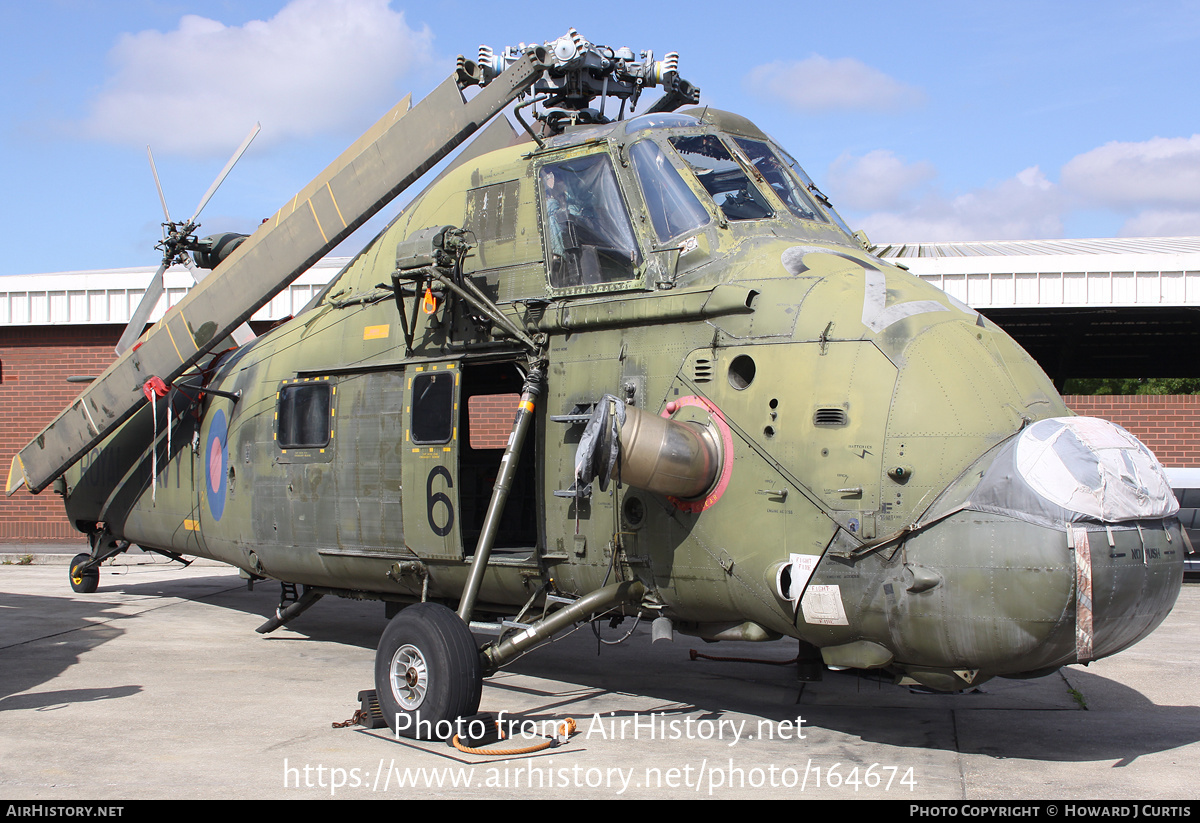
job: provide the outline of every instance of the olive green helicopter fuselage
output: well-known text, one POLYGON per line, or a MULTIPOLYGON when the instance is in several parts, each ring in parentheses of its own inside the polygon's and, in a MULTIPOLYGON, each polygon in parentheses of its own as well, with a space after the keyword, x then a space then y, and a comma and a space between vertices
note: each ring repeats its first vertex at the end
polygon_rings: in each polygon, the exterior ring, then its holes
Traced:
MULTIPOLYGON (((67 515, 84 531, 184 555, 215 558, 256 575, 344 596, 460 606, 482 535, 492 534, 468 618, 482 623, 563 604, 627 582, 615 611, 709 639, 766 640, 789 636, 819 650, 827 666, 887 670, 939 689, 960 689, 995 676, 1031 676, 1117 652, 1148 634, 1167 615, 1180 589, 1184 543, 1170 507, 1099 511, 1060 498, 1030 449, 1072 437, 1094 450, 1139 451, 1097 420, 1081 429, 1041 369, 995 323, 863 248, 783 148, 740 116, 701 107, 576 128, 473 158, 444 173, 338 275, 306 310, 249 344, 222 352, 133 416, 66 474, 67 515), (521 402, 530 416, 528 436, 502 460, 521 402), (504 467, 512 468, 500 511, 485 524, 504 467), (594 456, 601 469, 579 472, 594 456)), ((1161 496, 1137 462, 1128 483, 1161 496)))

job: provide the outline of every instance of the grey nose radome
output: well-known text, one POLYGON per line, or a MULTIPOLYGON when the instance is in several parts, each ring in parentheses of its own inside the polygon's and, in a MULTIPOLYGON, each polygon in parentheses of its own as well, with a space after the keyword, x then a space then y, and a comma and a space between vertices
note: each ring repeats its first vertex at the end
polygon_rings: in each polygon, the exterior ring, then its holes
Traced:
POLYGON ((894 667, 935 688, 950 689, 996 676, 1038 676, 1067 664, 1084 663, 1118 652, 1149 634, 1169 613, 1181 589, 1184 548, 1176 515, 1179 508, 1161 466, 1147 448, 1125 430, 1107 421, 1077 417, 1046 419, 1033 424, 984 457, 947 492, 904 543, 904 558, 883 586, 880 600, 887 614, 894 667))

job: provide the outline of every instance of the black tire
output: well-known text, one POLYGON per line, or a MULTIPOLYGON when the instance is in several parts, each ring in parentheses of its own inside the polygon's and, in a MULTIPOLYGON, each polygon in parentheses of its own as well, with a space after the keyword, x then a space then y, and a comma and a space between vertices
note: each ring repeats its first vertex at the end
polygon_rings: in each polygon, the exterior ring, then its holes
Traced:
POLYGON ((79 568, 92 559, 90 553, 80 553, 73 558, 70 565, 69 576, 72 590, 78 593, 93 593, 98 589, 99 577, 99 570, 96 566, 88 569, 79 568))
POLYGON ((428 602, 406 607, 389 622, 379 642, 375 660, 375 684, 380 708, 388 725, 397 735, 417 739, 442 740, 454 733, 454 720, 477 713, 482 689, 482 669, 478 649, 469 629, 454 612, 442 605, 428 602))

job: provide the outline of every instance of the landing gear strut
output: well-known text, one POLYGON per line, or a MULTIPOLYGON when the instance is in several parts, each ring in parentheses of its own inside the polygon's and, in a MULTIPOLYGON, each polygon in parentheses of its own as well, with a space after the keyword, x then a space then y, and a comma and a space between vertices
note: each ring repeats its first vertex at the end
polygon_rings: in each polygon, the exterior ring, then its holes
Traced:
POLYGON ((79 593, 93 593, 98 590, 99 576, 99 566, 106 560, 126 551, 130 546, 130 542, 117 539, 105 529, 99 528, 90 532, 88 536, 90 551, 78 554, 72 558, 69 569, 69 577, 72 590, 79 593))
MULTIPOLYGON (((79 554, 72 558, 69 573, 72 590, 81 593, 94 593, 98 587, 100 565, 111 558, 127 551, 133 545, 127 540, 119 539, 100 524, 88 533, 89 552, 79 554)), ((144 551, 161 555, 179 563, 186 567, 192 562, 176 552, 168 550, 142 547, 144 551)))

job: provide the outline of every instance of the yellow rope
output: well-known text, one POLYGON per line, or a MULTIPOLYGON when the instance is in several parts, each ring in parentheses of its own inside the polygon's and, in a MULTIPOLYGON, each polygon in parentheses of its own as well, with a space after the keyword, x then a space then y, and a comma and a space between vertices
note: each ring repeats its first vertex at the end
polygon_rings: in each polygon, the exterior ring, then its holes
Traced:
MULTIPOLYGON (((554 744, 555 740, 551 738, 547 738, 543 741, 524 748, 510 749, 497 749, 473 748, 461 743, 458 735, 454 735, 452 739, 453 746, 460 751, 471 754, 495 756, 510 756, 531 753, 543 750, 554 744)), ((562 737, 568 737, 576 731, 576 724, 573 718, 567 718, 562 725, 562 737)))

